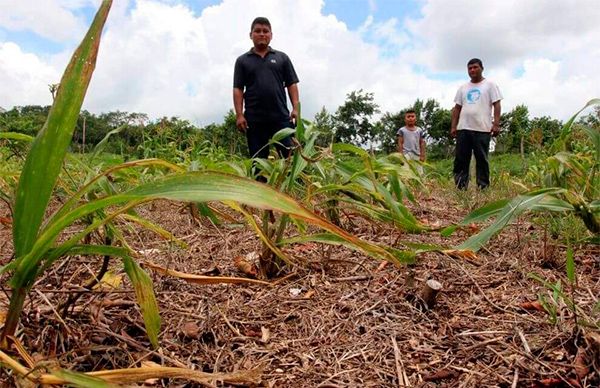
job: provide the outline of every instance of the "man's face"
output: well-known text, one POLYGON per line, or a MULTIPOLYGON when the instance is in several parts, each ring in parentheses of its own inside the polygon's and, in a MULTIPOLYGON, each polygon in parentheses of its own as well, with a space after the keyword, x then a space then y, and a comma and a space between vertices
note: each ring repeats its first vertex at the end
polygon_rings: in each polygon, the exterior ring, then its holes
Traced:
POLYGON ((409 126, 414 126, 416 122, 416 114, 414 113, 409 113, 405 114, 405 124, 409 126))
POLYGON ((472 81, 477 81, 481 80, 483 70, 479 63, 475 63, 468 65, 468 74, 472 81))
POLYGON ((255 24, 251 31, 250 36, 251 40, 253 41, 254 47, 263 49, 267 47, 270 43, 272 36, 271 28, 267 25, 261 24, 255 24))

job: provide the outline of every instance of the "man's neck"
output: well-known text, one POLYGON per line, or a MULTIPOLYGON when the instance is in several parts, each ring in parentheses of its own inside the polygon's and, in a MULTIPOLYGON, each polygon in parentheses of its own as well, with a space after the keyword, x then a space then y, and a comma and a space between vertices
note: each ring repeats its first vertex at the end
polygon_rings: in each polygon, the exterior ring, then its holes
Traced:
POLYGON ((262 57, 266 57, 265 56, 269 51, 269 46, 259 47, 255 47, 257 46, 253 47, 253 52, 262 57))
POLYGON ((471 79, 471 83, 478 83, 482 82, 485 78, 483 77, 481 77, 477 79, 471 79))

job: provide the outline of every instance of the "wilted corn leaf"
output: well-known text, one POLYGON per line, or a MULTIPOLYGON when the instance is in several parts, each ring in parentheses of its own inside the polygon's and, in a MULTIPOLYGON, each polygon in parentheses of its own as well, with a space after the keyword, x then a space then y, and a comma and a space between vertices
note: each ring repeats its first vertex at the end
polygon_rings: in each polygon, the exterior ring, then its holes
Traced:
MULTIPOLYGON (((61 384, 68 384, 75 387, 88 388, 115 388, 119 385, 109 383, 101 378, 90 376, 83 373, 75 372, 67 370, 61 369, 61 370, 52 371, 51 375, 63 381, 61 384)), ((39 380, 44 381, 43 377, 39 380)))
POLYGON ((107 271, 101 279, 99 283, 97 283, 92 289, 102 289, 106 290, 117 289, 121 287, 122 281, 122 274, 116 274, 111 271, 107 271))
POLYGON ((41 384, 55 385, 68 384, 80 384, 75 386, 85 387, 100 388, 119 386, 143 382, 149 379, 162 378, 166 378, 187 380, 202 383, 207 383, 214 380, 221 381, 231 384, 256 384, 260 382, 261 370, 257 369, 245 371, 238 371, 230 373, 207 373, 184 368, 153 366, 144 366, 139 368, 134 368, 81 373, 74 372, 63 370, 54 372, 50 374, 44 374, 36 379, 41 384))
POLYGON ((250 284, 271 285, 267 282, 253 279, 234 277, 209 276, 190 274, 166 268, 160 266, 151 262, 144 262, 148 267, 160 273, 179 278, 189 283, 205 285, 208 284, 220 284, 224 283, 231 284, 250 284))

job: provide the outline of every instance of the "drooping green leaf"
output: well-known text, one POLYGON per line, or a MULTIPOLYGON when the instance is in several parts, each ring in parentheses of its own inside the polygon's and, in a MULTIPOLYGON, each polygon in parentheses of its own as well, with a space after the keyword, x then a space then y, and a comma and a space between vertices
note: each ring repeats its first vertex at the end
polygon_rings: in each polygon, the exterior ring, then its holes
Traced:
POLYGON ((448 237, 458 229, 458 227, 468 225, 472 223, 485 221, 491 217, 496 215, 501 212, 508 203, 510 199, 502 199, 485 205, 473 211, 457 224, 444 228, 441 232, 442 237, 448 237))
POLYGON ((287 137, 288 137, 295 134, 296 130, 293 128, 291 128, 287 127, 289 128, 284 128, 276 132, 272 137, 270 141, 271 144, 279 143, 279 142, 287 137))
POLYGON ((0 132, 0 139, 18 140, 19 141, 31 142, 35 139, 32 136, 20 133, 14 132, 0 132))
POLYGON ((154 348, 158 347, 158 336, 160 329, 161 322, 157 303, 155 298, 152 281, 146 272, 130 257, 128 256, 123 258, 125 270, 133 285, 138 303, 140 306, 148 337, 154 348))
POLYGON ((469 250, 476 252, 491 239, 494 235, 498 233, 514 219, 525 211, 530 210, 547 196, 553 194, 560 192, 564 192, 564 189, 556 188, 544 188, 546 189, 535 190, 518 196, 513 199, 498 211, 496 208, 499 201, 494 204, 489 211, 495 211, 498 215, 494 222, 488 227, 477 234, 472 236, 457 247, 458 249, 469 250))

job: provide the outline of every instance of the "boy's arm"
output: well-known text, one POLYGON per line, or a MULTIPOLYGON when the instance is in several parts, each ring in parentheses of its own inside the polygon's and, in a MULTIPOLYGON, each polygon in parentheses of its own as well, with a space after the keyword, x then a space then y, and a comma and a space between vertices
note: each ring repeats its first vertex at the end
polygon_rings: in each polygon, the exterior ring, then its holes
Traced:
POLYGON ((397 152, 402 153, 403 153, 403 144, 404 140, 402 135, 398 134, 400 135, 397 135, 397 152))
POLYGON ((426 149, 426 143, 423 137, 421 137, 420 140, 420 161, 423 162, 425 161, 426 149))

